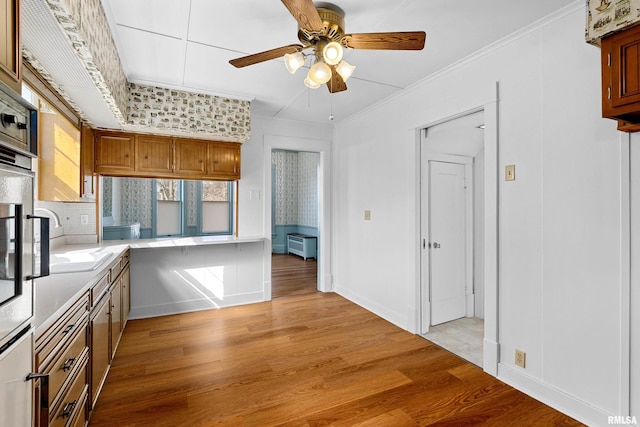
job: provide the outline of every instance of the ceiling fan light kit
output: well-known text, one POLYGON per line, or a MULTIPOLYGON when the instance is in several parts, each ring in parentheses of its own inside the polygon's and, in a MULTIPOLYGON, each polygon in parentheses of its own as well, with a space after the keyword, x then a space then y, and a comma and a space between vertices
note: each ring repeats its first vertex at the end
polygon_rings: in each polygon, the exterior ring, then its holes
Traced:
POLYGON ((329 65, 337 65, 342 60, 343 54, 343 50, 342 46, 338 43, 334 41, 326 44, 322 51, 322 55, 325 62, 329 65))
POLYGON ((295 74, 295 72, 305 64, 306 56, 301 52, 296 52, 294 53, 288 53, 284 55, 284 60, 286 68, 291 74, 295 74))
POLYGON ((346 82, 353 73, 353 72, 356 68, 356 66, 351 65, 347 63, 347 62, 343 60, 335 67, 336 72, 341 76, 344 82, 346 82))
POLYGON ((321 85, 322 84, 327 83, 331 79, 332 75, 331 68, 325 63, 321 61, 317 61, 309 70, 308 77, 313 81, 321 85))
POLYGON ((287 69, 292 75, 305 64, 306 56, 302 51, 313 48, 316 60, 304 81, 305 85, 310 88, 316 88, 323 84, 327 85, 330 93, 336 93, 347 89, 345 82, 353 73, 356 67, 343 61, 344 48, 353 49, 382 50, 423 50, 426 36, 424 31, 346 34, 344 30, 344 12, 338 7, 329 3, 321 3, 316 7, 312 0, 281 0, 298 23, 298 38, 302 44, 293 44, 231 60, 231 64, 238 68, 274 59, 283 57, 287 69))

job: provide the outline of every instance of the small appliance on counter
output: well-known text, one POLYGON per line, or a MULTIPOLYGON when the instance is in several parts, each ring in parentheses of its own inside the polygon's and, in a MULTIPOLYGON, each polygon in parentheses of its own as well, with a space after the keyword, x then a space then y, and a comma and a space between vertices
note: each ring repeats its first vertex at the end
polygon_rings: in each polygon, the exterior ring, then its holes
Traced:
POLYGON ((39 380, 44 395, 48 382, 48 377, 32 373, 34 338, 32 325, 34 313, 34 279, 49 275, 49 245, 48 218, 33 216, 34 202, 34 173, 31 169, 32 159, 36 155, 37 139, 37 118, 36 109, 0 81, 0 426, 32 426, 32 405, 33 389, 31 380, 39 380), (34 240, 34 228, 39 223, 40 241, 37 249, 34 240), (38 257, 39 263, 34 262, 38 257))

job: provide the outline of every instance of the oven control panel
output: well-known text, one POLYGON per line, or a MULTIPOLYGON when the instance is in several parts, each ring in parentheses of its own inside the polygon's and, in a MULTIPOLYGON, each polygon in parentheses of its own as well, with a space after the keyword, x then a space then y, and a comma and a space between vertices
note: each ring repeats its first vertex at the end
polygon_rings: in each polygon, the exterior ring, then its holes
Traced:
POLYGON ((37 112, 33 109, 27 107, 28 103, 20 98, 17 94, 0 90, 0 144, 18 150, 25 154, 35 155, 37 148, 37 112))

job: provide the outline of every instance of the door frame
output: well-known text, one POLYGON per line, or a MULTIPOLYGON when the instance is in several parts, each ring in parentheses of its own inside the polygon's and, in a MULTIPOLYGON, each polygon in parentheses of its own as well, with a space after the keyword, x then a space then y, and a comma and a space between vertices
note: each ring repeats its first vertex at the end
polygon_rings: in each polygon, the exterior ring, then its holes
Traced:
POLYGON ((322 292, 329 292, 333 290, 331 266, 331 142, 323 140, 272 135, 264 135, 263 163, 264 171, 264 222, 263 227, 266 239, 264 246, 264 301, 272 300, 271 284, 272 262, 271 263, 272 233, 272 152, 277 149, 304 152, 314 152, 319 154, 318 191, 318 259, 317 289, 322 292))
POLYGON ((428 144, 426 138, 422 141, 421 158, 422 190, 421 199, 422 206, 421 211, 421 229, 427 233, 422 233, 423 244, 421 254, 421 282, 421 307, 420 334, 427 333, 431 324, 431 296, 432 292, 431 269, 430 246, 431 236, 429 235, 431 223, 430 214, 431 210, 430 197, 430 175, 431 171, 429 162, 433 161, 463 165, 465 176, 465 284, 466 306, 466 317, 474 316, 475 298, 473 283, 473 265, 474 247, 473 243, 474 229, 473 188, 474 190, 473 158, 468 156, 434 153, 426 152, 424 145, 428 144))
MULTIPOLYGON (((490 92, 487 92, 487 102, 465 110, 459 110, 426 123, 415 128, 416 154, 415 158, 416 166, 416 201, 421 199, 421 172, 420 168, 421 158, 421 143, 424 129, 442 123, 477 112, 483 111, 485 128, 484 137, 484 224, 484 315, 483 370, 494 377, 498 375, 499 352, 498 297, 499 277, 498 234, 499 230, 498 195, 499 172, 498 163, 498 131, 499 119, 498 115, 499 85, 497 81, 490 92)), ((420 262, 422 247, 422 233, 420 221, 421 215, 421 203, 417 202, 416 228, 419 232, 415 235, 416 259, 417 269, 415 291, 415 301, 421 302, 421 266, 420 262)), ((420 330, 420 308, 414 305, 412 313, 416 332, 420 330)))

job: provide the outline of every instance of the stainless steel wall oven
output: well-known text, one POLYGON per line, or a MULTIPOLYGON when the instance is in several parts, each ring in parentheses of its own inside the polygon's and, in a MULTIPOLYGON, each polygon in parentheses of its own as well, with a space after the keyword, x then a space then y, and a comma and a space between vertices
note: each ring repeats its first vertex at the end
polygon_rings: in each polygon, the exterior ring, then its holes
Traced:
POLYGON ((48 219, 34 216, 34 173, 31 168, 32 160, 36 155, 37 139, 37 117, 35 108, 0 82, 0 425, 29 426, 32 422, 32 384, 33 344, 34 280, 49 273, 49 244, 48 219))

